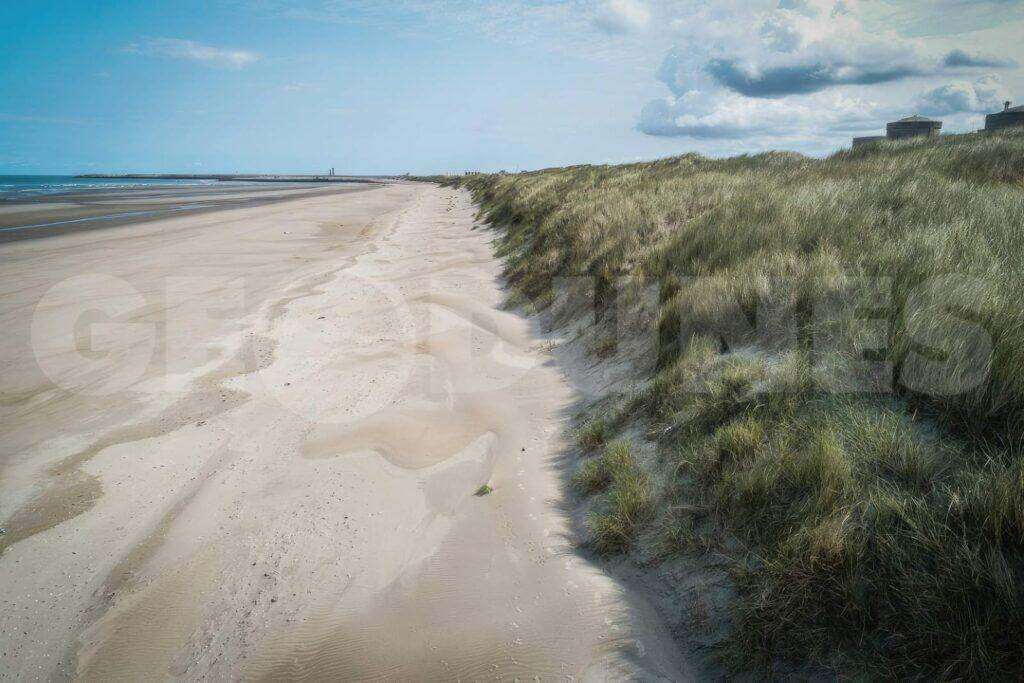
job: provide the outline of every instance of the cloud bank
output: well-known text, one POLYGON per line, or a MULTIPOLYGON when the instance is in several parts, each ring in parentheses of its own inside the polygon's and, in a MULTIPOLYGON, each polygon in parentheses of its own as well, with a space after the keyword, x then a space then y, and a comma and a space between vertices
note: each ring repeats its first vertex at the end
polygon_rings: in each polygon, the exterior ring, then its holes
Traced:
POLYGON ((734 60, 722 58, 711 60, 706 67, 707 71, 719 84, 748 97, 767 98, 816 92, 839 85, 868 85, 884 83, 919 75, 925 72, 912 64, 886 63, 876 61, 859 63, 848 60, 815 60, 801 64, 790 64, 764 68, 753 65, 743 65, 734 60))
POLYGON ((918 110, 931 115, 947 115, 961 113, 983 113, 997 111, 1002 108, 1002 103, 1008 99, 1008 94, 1000 78, 994 75, 987 75, 973 82, 959 81, 940 86, 922 94, 918 101, 918 110))
POLYGON ((651 136, 687 137, 697 140, 782 140, 803 137, 838 141, 847 135, 879 131, 886 120, 919 112, 931 115, 953 115, 956 126, 971 127, 980 113, 997 110, 1007 94, 1001 79, 990 70, 1016 67, 1014 60, 982 54, 944 42, 904 37, 878 18, 868 21, 865 6, 854 0, 778 0, 760 5, 726 0, 674 18, 676 41, 657 70, 656 78, 667 86, 670 96, 648 102, 640 111, 636 129, 651 136))
POLYGON ((732 94, 716 97, 692 92, 680 97, 671 97, 650 102, 641 111, 638 129, 648 135, 686 137, 702 140, 735 140, 761 135, 770 135, 776 137, 806 137, 810 134, 859 131, 876 123, 880 108, 875 103, 855 98, 827 95, 796 102, 777 100, 760 100, 732 94))
POLYGON ((945 56, 942 62, 943 66, 951 68, 971 68, 975 67, 990 68, 1011 68, 1017 66, 1016 62, 1013 60, 973 54, 960 49, 954 49, 945 56))
POLYGON ((957 70, 984 68, 1008 68, 1016 65, 1013 61, 971 54, 959 49, 950 51, 937 63, 931 63, 908 47, 889 47, 871 43, 857 47, 842 46, 825 49, 819 45, 795 55, 791 53, 776 66, 762 66, 755 64, 744 64, 735 59, 721 58, 710 60, 706 67, 708 73, 720 84, 748 97, 772 97, 816 92, 832 87, 848 85, 874 85, 916 77, 942 75, 957 70))

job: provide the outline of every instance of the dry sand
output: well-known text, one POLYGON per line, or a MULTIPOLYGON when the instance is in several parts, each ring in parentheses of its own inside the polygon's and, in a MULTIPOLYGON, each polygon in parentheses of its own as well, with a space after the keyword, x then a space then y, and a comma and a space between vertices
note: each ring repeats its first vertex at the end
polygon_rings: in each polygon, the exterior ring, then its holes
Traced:
POLYGON ((554 364, 535 322, 499 308, 502 295, 487 231, 473 228, 473 208, 465 194, 426 185, 398 183, 355 191, 0 245, 0 321, 5 332, 0 350, 0 527, 0 674, 13 678, 515 678, 689 677, 691 673, 650 606, 576 551, 560 466, 569 411, 576 398, 570 384, 573 368, 554 364), (472 495, 485 482, 494 488, 487 496, 472 495))

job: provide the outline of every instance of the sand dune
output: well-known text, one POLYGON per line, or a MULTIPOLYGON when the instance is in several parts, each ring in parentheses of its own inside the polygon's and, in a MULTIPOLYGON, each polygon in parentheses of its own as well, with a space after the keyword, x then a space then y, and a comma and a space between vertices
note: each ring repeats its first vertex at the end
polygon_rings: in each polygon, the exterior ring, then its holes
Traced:
POLYGON ((416 184, 393 185, 0 246, 3 325, 0 476, 0 584, 4 585, 0 669, 5 675, 67 678, 282 678, 687 677, 686 665, 648 606, 577 552, 558 464, 572 401, 571 369, 555 365, 534 322, 500 309, 501 289, 486 230, 474 229, 473 209, 464 193, 416 184), (472 495, 484 482, 494 488, 488 496, 472 495))

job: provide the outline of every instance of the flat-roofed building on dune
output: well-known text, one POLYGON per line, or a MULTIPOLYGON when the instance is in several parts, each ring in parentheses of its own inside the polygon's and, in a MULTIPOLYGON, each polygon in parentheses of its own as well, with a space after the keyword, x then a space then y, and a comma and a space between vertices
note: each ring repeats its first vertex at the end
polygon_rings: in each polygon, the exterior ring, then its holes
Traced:
POLYGON ((942 121, 930 119, 919 115, 915 115, 887 123, 885 136, 866 136, 853 138, 853 148, 883 140, 896 140, 917 137, 930 137, 939 135, 942 125, 942 121))
POLYGON ((943 122, 916 115, 889 122, 886 126, 886 137, 891 140, 918 137, 927 137, 939 135, 943 122))
POLYGON ((1005 101, 1003 110, 999 112, 987 115, 985 118, 985 132, 992 132, 1008 128, 1017 127, 1024 127, 1024 106, 1020 106, 1012 107, 1010 101, 1005 101))

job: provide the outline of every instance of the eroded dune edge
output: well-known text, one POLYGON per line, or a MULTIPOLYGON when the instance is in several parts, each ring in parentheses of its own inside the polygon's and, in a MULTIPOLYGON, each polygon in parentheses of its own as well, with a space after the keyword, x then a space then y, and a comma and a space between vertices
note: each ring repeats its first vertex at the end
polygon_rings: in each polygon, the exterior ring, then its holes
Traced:
POLYGON ((909 678, 1018 679, 1024 674, 1020 640, 1024 594, 1024 461, 1021 457, 1024 349, 1020 286, 1024 136, 1006 131, 880 142, 818 159, 784 151, 715 159, 693 153, 647 162, 436 178, 441 183, 470 189, 492 227, 514 299, 549 314, 609 376, 578 421, 574 488, 588 500, 587 540, 606 557, 641 570, 677 633, 701 652, 711 652, 733 670, 771 678, 909 678))
POLYGON ((504 296, 489 232, 477 226, 467 192, 401 182, 378 188, 4 246, 5 322, 13 333, 5 352, 2 473, 0 581, 5 587, 1 671, 12 677, 466 678, 536 676, 680 678, 689 675, 688 664, 647 602, 581 554, 566 485, 567 433, 580 400, 601 377, 535 320, 501 307, 504 296), (91 342, 107 356, 61 348, 61 325, 81 311, 84 300, 111 311, 111 332, 95 331, 91 342), (102 360, 112 354, 117 372, 104 376, 102 360))

